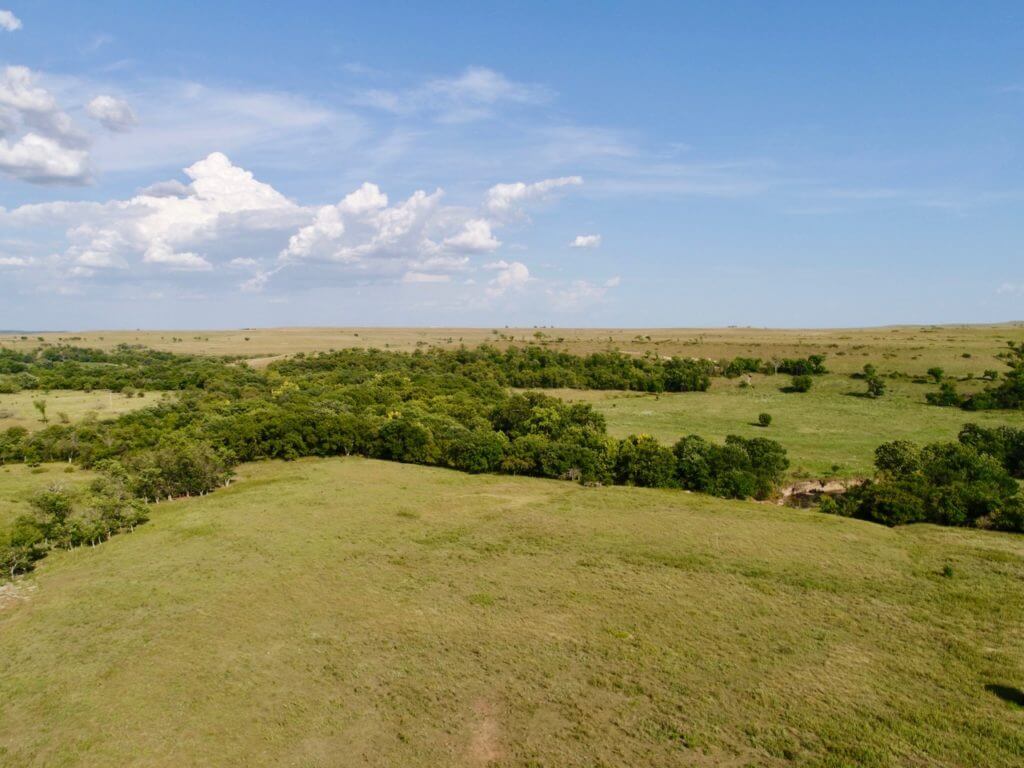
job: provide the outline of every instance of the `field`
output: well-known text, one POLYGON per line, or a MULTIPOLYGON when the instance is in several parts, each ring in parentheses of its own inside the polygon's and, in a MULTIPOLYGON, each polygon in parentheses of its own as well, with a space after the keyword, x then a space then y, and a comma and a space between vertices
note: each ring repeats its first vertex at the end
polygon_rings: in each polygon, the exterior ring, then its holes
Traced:
POLYGON ((47 408, 46 414, 50 423, 63 423, 62 413, 72 423, 80 421, 91 413, 100 419, 113 418, 124 413, 157 404, 164 393, 149 393, 143 396, 129 398, 125 394, 108 392, 51 391, 46 393, 35 391, 24 391, 16 394, 0 394, 0 430, 16 427, 22 427, 31 431, 45 427, 33 403, 38 400, 46 401, 47 408))
POLYGON ((701 329, 405 328, 290 328, 207 331, 110 331, 34 333, 0 333, 0 348, 33 349, 43 343, 111 348, 119 344, 137 344, 173 352, 240 356, 251 359, 258 365, 285 355, 351 347, 375 347, 406 351, 431 346, 455 347, 459 345, 538 343, 579 354, 616 348, 636 354, 676 355, 722 359, 740 356, 791 357, 820 352, 829 354, 829 368, 842 374, 857 371, 866 362, 912 374, 922 374, 931 366, 942 366, 951 375, 981 374, 985 369, 1001 367, 992 358, 1010 339, 1019 340, 1024 333, 1024 322, 998 325, 908 326, 855 329, 800 329, 784 330, 747 328, 701 329))
POLYGON ((90 472, 73 467, 71 472, 66 471, 69 465, 63 464, 44 464, 34 468, 20 464, 14 465, 0 466, 0 531, 16 517, 28 511, 28 499, 34 493, 51 485, 59 485, 69 488, 78 488, 89 482, 95 476, 90 472))
POLYGON ((689 433, 720 441, 729 433, 748 437, 768 437, 782 443, 789 451, 792 477, 866 477, 873 471, 873 450, 883 442, 899 439, 921 442, 953 440, 966 421, 986 426, 1010 425, 1024 428, 1024 412, 966 412, 958 409, 929 406, 924 401, 924 393, 936 388, 903 380, 887 380, 887 394, 877 399, 862 397, 864 382, 839 375, 816 376, 814 386, 807 394, 784 393, 779 389, 790 381, 786 376, 754 376, 749 388, 739 388, 738 380, 714 379, 708 393, 673 393, 656 395, 639 393, 559 390, 554 393, 569 401, 589 402, 606 416, 611 435, 619 437, 646 432, 669 444, 689 433), (762 411, 774 417, 768 429, 757 426, 757 418, 762 411))
MULTIPOLYGON (((353 458, 243 464, 231 486, 206 496, 150 505, 150 522, 98 546, 51 552, 30 574, 0 587, 0 768, 131 766, 613 766, 1010 767, 1024 763, 1024 536, 922 525, 894 528, 753 501, 730 501, 684 492, 487 475, 353 458)), ((777 358, 826 353, 829 370, 806 394, 782 393, 790 377, 714 378, 710 391, 658 395, 612 391, 551 390, 565 400, 589 402, 605 415, 613 437, 646 432, 669 444, 683 435, 769 437, 788 448, 791 478, 870 476, 875 446, 888 440, 951 441, 965 422, 1024 427, 1024 412, 969 412, 924 404, 935 385, 911 381, 934 365, 956 378, 1003 367, 995 357, 1024 325, 813 331, 721 330, 331 329, 43 334, 44 344, 143 344, 173 351, 239 356, 259 367, 286 354, 358 345, 410 350, 431 345, 536 343, 577 353, 616 348, 635 354, 777 358), (884 397, 863 398, 864 382, 848 376, 870 361, 887 377, 884 397), (768 428, 755 425, 762 411, 774 417, 768 428)), ((112 416, 158 403, 162 397, 55 391, 0 396, 0 427, 42 428, 32 402, 44 396, 51 423, 112 416)), ((54 483, 80 488, 94 475, 62 464, 0 466, 0 531, 27 508, 29 495, 54 483)), ((2 334, 0 346, 35 348, 38 337, 2 334)))
POLYGON ((919 526, 897 530, 808 512, 657 490, 583 487, 566 482, 482 476, 354 458, 246 465, 234 487, 207 497, 156 505, 150 524, 99 547, 53 554, 21 588, 23 602, 0 613, 0 764, 12 766, 150 766, 517 765, 544 766, 640 765, 1017 766, 1024 754, 1024 710, 1010 702, 1023 684, 1024 540, 1017 536, 919 526))

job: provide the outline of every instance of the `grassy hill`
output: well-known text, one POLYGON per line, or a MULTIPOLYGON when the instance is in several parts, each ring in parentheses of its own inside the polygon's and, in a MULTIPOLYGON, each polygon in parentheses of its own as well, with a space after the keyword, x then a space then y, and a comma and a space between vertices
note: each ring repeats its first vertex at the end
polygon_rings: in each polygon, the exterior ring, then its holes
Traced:
POLYGON ((449 765, 582 766, 609 765, 1019 766, 1024 756, 1024 708, 1009 702, 1024 686, 1024 537, 920 525, 896 530, 804 511, 655 490, 583 487, 565 482, 486 476, 355 459, 245 465, 235 486, 203 498, 158 504, 148 525, 99 547, 52 554, 0 609, 0 766, 228 766, 449 765))

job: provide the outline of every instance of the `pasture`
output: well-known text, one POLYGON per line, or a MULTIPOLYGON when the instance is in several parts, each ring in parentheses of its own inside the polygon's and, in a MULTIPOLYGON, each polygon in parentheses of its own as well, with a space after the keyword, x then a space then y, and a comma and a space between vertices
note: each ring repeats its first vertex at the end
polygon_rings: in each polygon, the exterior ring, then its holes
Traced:
POLYGON ((790 381, 788 376, 753 376, 749 387, 739 387, 739 380, 716 378, 707 392, 649 394, 633 392, 558 390, 550 392, 570 402, 588 402, 606 416, 610 435, 621 438, 631 434, 650 434, 669 445, 688 433, 721 442, 729 433, 747 437, 767 437, 780 442, 788 451, 791 464, 790 473, 793 478, 864 477, 873 473, 874 449, 883 442, 899 439, 921 442, 954 440, 964 423, 972 422, 989 427, 1005 425, 1024 428, 1024 413, 1000 411, 974 412, 931 406, 924 402, 924 393, 935 387, 904 380, 886 380, 887 393, 878 399, 864 397, 865 383, 845 376, 832 374, 816 377, 812 389, 806 393, 785 393, 780 390, 790 381), (758 426, 758 415, 764 411, 773 417, 769 428, 758 426))
POLYGON ((614 349, 640 354, 728 359, 739 356, 772 357, 798 357, 820 352, 828 354, 829 369, 842 373, 856 372, 867 362, 919 376, 932 366, 943 366, 950 375, 980 374, 986 369, 1000 366, 991 357, 1024 333, 1024 322, 996 325, 901 326, 857 329, 761 329, 757 328, 669 329, 475 328, 278 328, 205 331, 98 331, 0 334, 0 346, 25 351, 43 344, 63 344, 110 349, 120 344, 141 345, 161 350, 182 353, 241 356, 259 365, 287 355, 353 347, 376 348, 409 351, 430 346, 453 347, 489 343, 499 346, 534 343, 578 354, 614 349))
POLYGON ((55 553, 19 584, 22 600, 0 612, 0 764, 15 766, 196 765, 210 759, 223 766, 442 765, 594 766, 613 765, 1017 766, 1024 751, 1024 709, 1006 700, 1023 686, 1024 541, 1018 536, 924 525, 895 529, 803 511, 660 490, 585 487, 565 482, 490 476, 359 459, 330 459, 245 465, 233 487, 206 497, 155 505, 150 524, 98 547, 55 553))
POLYGON ((24 391, 13 394, 0 394, 0 430, 18 426, 32 431, 46 426, 34 404, 38 400, 46 403, 46 417, 49 423, 76 423, 86 418, 93 417, 100 419, 114 418, 122 414, 157 404, 162 397, 169 396, 162 393, 141 393, 130 398, 126 394, 103 391, 90 392, 54 390, 49 392, 33 391, 24 391))

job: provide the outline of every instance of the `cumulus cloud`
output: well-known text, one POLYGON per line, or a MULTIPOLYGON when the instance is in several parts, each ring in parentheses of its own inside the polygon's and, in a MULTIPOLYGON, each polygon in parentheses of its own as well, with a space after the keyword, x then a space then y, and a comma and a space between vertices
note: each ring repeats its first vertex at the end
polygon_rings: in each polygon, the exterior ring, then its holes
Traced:
POLYGON ((85 183, 90 177, 87 152, 62 146, 58 141, 30 132, 13 142, 0 138, 0 171, 21 180, 37 183, 85 183))
POLYGON ((0 267, 18 267, 27 266, 31 263, 30 259, 19 257, 14 257, 0 256, 0 267))
POLYGON ((0 10, 0 29, 11 32, 21 29, 23 23, 10 10, 0 10))
POLYGON ((109 130, 116 132, 126 132, 138 124, 138 120, 130 105, 125 101, 109 95, 98 95, 89 102, 86 107, 86 113, 92 118, 96 120, 109 130))
POLYGON ((485 207, 491 214, 501 217, 507 217, 521 215, 521 207, 528 203, 542 200, 548 197, 555 191, 561 188, 580 185, 584 182, 580 176, 572 176, 548 179, 529 184, 521 182, 497 184, 489 189, 485 201, 485 207))
POLYGON ((444 246, 453 250, 472 253, 484 253, 494 251, 502 244, 492 233, 490 223, 484 219, 472 219, 464 224, 462 231, 457 235, 446 238, 443 242, 444 246))
POLYGON ((127 200, 116 200, 105 203, 49 203, 23 206, 9 212, 0 211, 0 222, 12 226, 65 226, 69 245, 62 256, 69 275, 88 276, 98 270, 125 269, 136 263, 176 271, 210 271, 214 265, 206 256, 198 252, 200 247, 243 234, 293 227, 307 216, 305 212, 270 186, 255 179, 249 171, 236 166, 222 153, 214 153, 184 170, 191 183, 174 187, 175 195, 152 195, 145 192, 127 200))
POLYGON ((88 141, 58 104, 52 93, 37 84, 37 77, 30 69, 20 66, 7 66, 0 76, 0 172, 25 181, 36 183, 60 183, 79 184, 88 182, 90 178, 89 156, 86 148, 88 141))
POLYGON ((589 235, 577 235, 574 240, 570 243, 570 247, 575 248, 598 248, 601 244, 602 238, 600 234, 593 234, 589 235))
POLYGON ((474 206, 444 204, 443 190, 419 191, 394 202, 377 185, 367 181, 333 205, 300 206, 217 151, 184 169, 184 181, 175 178, 144 187, 132 198, 102 202, 49 202, 0 211, 0 228, 43 233, 50 255, 32 267, 49 271, 53 283, 77 288, 81 280, 129 282, 140 279, 195 281, 200 274, 205 285, 232 283, 243 292, 262 292, 274 284, 282 291, 297 284, 322 286, 339 280, 357 283, 454 284, 454 278, 480 300, 516 292, 534 281, 524 262, 497 260, 482 265, 474 259, 503 247, 495 231, 523 213, 529 201, 542 199, 553 190, 576 183, 576 177, 495 186, 474 206), (65 248, 54 254, 50 243, 64 234, 65 248), (488 273, 486 279, 474 280, 478 269, 488 273))
POLYGON ((487 264, 484 268, 496 271, 495 277, 488 282, 486 289, 487 295, 493 298, 501 296, 510 290, 522 288, 531 280, 530 273, 526 265, 519 261, 509 262, 503 260, 487 264))

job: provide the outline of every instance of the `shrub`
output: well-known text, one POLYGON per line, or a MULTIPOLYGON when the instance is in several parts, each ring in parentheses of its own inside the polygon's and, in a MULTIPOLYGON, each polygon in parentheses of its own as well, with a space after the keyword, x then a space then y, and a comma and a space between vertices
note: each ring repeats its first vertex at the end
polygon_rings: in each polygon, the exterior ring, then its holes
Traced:
POLYGON ((762 427, 768 427, 772 422, 772 416, 767 413, 760 413, 758 417, 758 424, 762 427))
POLYGON ((789 392, 800 393, 804 393, 810 390, 814 381, 810 375, 803 374, 793 376, 788 390, 789 392))

